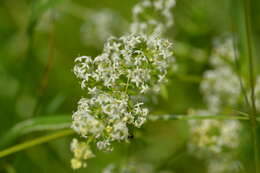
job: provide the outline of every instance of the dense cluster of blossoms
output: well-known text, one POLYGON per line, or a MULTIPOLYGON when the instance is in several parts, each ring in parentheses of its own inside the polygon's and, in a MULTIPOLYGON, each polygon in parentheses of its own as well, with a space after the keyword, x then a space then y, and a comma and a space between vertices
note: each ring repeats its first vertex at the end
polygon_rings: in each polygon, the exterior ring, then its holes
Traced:
POLYGON ((110 151, 113 149, 112 142, 119 141, 127 141, 130 133, 129 127, 141 127, 147 119, 148 110, 144 105, 143 99, 146 93, 154 92, 158 92, 162 84, 166 82, 166 77, 168 69, 173 66, 174 59, 172 55, 172 44, 168 41, 159 37, 163 34, 163 29, 172 25, 172 16, 170 10, 175 4, 174 0, 146 0, 138 2, 133 11, 133 22, 131 26, 130 34, 128 34, 118 38, 114 37, 110 37, 105 44, 102 54, 96 57, 82 56, 75 59, 74 73, 81 81, 81 88, 87 90, 88 98, 82 98, 78 103, 78 109, 73 115, 72 128, 86 141, 82 142, 77 142, 73 141, 71 148, 75 157, 71 162, 73 168, 78 168, 86 166, 85 160, 94 156, 89 146, 93 143, 99 150, 110 151))
POLYGON ((145 36, 147 35, 130 34, 119 38, 111 37, 106 43, 102 54, 94 58, 86 56, 78 57, 75 61, 77 63, 74 68, 74 72, 78 78, 82 80, 81 84, 82 88, 86 88, 86 81, 88 84, 88 88, 90 95, 94 91, 106 89, 112 91, 119 91, 124 92, 126 89, 135 91, 133 94, 145 93, 150 88, 157 88, 164 80, 170 62, 174 60, 172 57, 172 44, 168 41, 163 39, 145 36))
MULTIPOLYGON (((198 157, 203 157, 206 155, 210 156, 211 154, 215 155, 220 154, 224 151, 230 151, 237 148, 239 145, 240 141, 239 137, 239 133, 241 128, 241 124, 238 121, 234 120, 214 120, 208 119, 210 120, 192 121, 190 122, 191 126, 191 130, 192 136, 189 147, 191 151, 195 152, 196 151, 198 157)), ((209 113, 205 114, 207 112, 205 111, 198 111, 197 114, 204 115, 210 115, 209 113)))
MULTIPOLYGON (((208 119, 210 120, 190 121, 191 133, 191 142, 189 147, 193 153, 195 150, 198 157, 207 157, 212 159, 207 159, 208 165, 208 171, 211 173, 223 173, 231 168, 228 164, 218 165, 218 167, 215 166, 216 158, 221 163, 234 163, 234 166, 231 172, 239 171, 236 165, 240 165, 239 161, 234 161, 229 152, 235 150, 239 146, 240 142, 239 136, 241 128, 240 122, 236 120, 221 120, 208 119)), ((224 113, 226 108, 235 107, 238 103, 241 95, 239 79, 234 71, 232 64, 234 60, 234 53, 231 40, 227 40, 222 44, 216 46, 210 58, 210 63, 213 69, 207 70, 204 74, 204 78, 201 83, 200 88, 207 106, 206 110, 195 111, 195 114, 204 115, 210 115, 217 116, 220 114, 224 113)))
MULTIPOLYGON (((129 134, 128 126, 140 127, 146 121, 148 113, 148 109, 144 107, 144 104, 141 96, 148 92, 155 92, 159 90, 161 85, 166 81, 166 77, 169 66, 173 61, 171 45, 169 41, 162 39, 144 35, 130 34, 119 38, 111 37, 106 43, 102 54, 94 58, 86 56, 82 56, 75 59, 74 73, 81 81, 81 87, 87 90, 88 98, 83 98, 79 101, 77 110, 73 115, 72 127, 79 135, 87 140, 92 136, 92 143, 95 143, 98 149, 106 151, 112 151, 111 143, 115 141, 127 141, 129 134)), ((79 168, 79 165, 85 166, 72 160, 72 164, 77 163, 71 167, 79 168)), ((85 157, 75 159, 78 161, 84 161, 85 157)), ((73 149, 74 155, 77 150, 73 149)), ((84 157, 84 154, 77 154, 84 157)), ((91 148, 85 147, 89 150, 91 148)), ((85 152, 85 150, 79 150, 85 152)))
POLYGON ((86 165, 86 163, 82 161, 90 158, 95 157, 95 156, 90 149, 89 145, 83 142, 79 142, 77 139, 73 139, 73 141, 71 143, 71 152, 72 150, 74 154, 74 158, 71 160, 72 168, 76 169, 81 167, 85 167, 86 165))
POLYGON ((173 18, 171 10, 175 5, 175 0, 143 0, 137 4, 133 9, 133 22, 131 25, 131 32, 134 33, 142 33, 154 35, 159 35, 165 32, 165 30, 173 25, 173 18))
POLYGON ((238 101, 241 96, 241 91, 240 86, 239 79, 233 68, 234 56, 232 42, 231 38, 222 43, 218 43, 214 49, 211 57, 210 58, 210 63, 213 69, 208 70, 204 73, 204 77, 201 83, 200 88, 204 99, 207 104, 209 110, 211 114, 216 114, 223 110, 227 107, 233 107, 237 105, 238 101))

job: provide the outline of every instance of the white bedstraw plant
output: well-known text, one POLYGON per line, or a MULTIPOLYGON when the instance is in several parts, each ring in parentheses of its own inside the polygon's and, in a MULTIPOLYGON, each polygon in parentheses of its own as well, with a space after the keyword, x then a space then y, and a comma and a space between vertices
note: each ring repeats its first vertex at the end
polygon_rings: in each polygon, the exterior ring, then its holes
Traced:
MULTIPOLYGON (((118 38, 114 37, 110 37, 105 44, 102 54, 96 57, 83 56, 75 58, 74 74, 80 79, 82 89, 87 90, 87 98, 82 98, 78 103, 78 107, 77 111, 73 113, 73 117, 72 127, 82 138, 84 142, 77 142, 73 141, 71 146, 74 156, 71 162, 74 169, 86 166, 85 160, 94 156, 89 145, 95 145, 99 150, 108 151, 113 150, 112 143, 116 141, 127 141, 130 131, 129 126, 140 128, 145 123, 149 112, 141 98, 149 92, 158 92, 162 84, 166 82, 167 71, 174 61, 172 54, 172 45, 169 41, 154 35, 148 34, 144 32, 134 32, 118 38)), ((161 4, 157 4, 158 7, 167 5, 170 1, 168 0, 158 0, 161 4)), ((157 1, 146 1, 141 1, 139 5, 145 2, 156 3, 157 1)), ((171 15, 161 9, 165 16, 171 15)))

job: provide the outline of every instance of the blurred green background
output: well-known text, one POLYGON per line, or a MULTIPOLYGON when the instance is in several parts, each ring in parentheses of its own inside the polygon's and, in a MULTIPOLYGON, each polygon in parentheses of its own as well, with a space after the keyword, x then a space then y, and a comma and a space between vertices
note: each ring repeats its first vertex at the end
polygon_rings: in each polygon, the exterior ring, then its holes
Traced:
MULTIPOLYGON (((35 117, 61 115, 71 116, 72 112, 76 110, 77 102, 84 94, 79 83, 72 73, 75 58, 80 55, 86 55, 95 56, 101 53, 104 42, 110 35, 119 36, 128 32, 128 27, 131 20, 131 11, 137 0, 42 0, 0 0, 0 136, 4 136, 16 123, 35 117)), ((245 38, 243 4, 243 0, 176 0, 176 6, 172 11, 175 20, 172 28, 168 30, 166 38, 173 41, 175 56, 179 65, 179 75, 172 75, 169 83, 160 96, 152 98, 150 106, 153 113, 186 114, 190 108, 203 108, 204 104, 199 91, 199 81, 188 76, 201 76, 205 70, 209 68, 208 60, 212 47, 213 39, 229 35, 234 30, 238 38, 242 69, 246 68, 244 42, 245 38)), ((97 157, 88 161, 88 167, 74 172, 70 167, 70 159, 72 155, 69 149, 70 137, 55 140, 14 154, 4 158, 0 158, 0 172, 15 173, 31 173, 78 172, 99 173, 107 165, 111 163, 120 163, 128 158, 141 163, 148 163, 157 168, 170 170, 175 173, 206 173, 205 162, 196 158, 186 151, 189 140, 188 126, 186 121, 148 123, 142 128, 135 131, 133 140, 127 144, 119 144, 112 153, 97 152, 97 157)), ((252 24, 254 47, 253 51, 256 58, 256 70, 259 71, 260 39, 260 0, 254 0, 252 4, 252 24)), ((244 163, 246 172, 251 172, 253 159, 251 146, 248 136, 249 132, 245 131, 242 135, 244 142, 248 142, 247 146, 238 151, 239 155, 238 159, 244 163)), ((32 139, 51 132, 47 131, 30 133, 14 140, 8 146, 32 139)))

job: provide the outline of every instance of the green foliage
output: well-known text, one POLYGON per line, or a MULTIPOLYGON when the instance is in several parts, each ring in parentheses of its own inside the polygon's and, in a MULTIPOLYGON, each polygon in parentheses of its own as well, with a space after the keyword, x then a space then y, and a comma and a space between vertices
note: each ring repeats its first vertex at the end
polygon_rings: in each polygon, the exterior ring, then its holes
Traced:
MULTIPOLYGON (((81 90, 79 82, 74 76, 72 72, 75 56, 88 55, 95 57, 101 53, 103 48, 102 38, 109 35, 120 36, 124 33, 129 32, 128 27, 131 22, 131 10, 138 1, 106 0, 97 1, 93 0, 1 0, 0 5, 0 143, 0 156, 3 149, 7 155, 0 159, 0 172, 14 173, 13 172, 40 173, 51 172, 74 172, 70 167, 71 154, 69 144, 72 138, 72 131, 68 130, 72 120, 71 116, 76 110, 77 102, 82 96, 87 97, 86 92, 81 90), (99 37, 98 31, 106 32, 96 29, 97 25, 94 20, 102 21, 102 17, 94 17, 98 12, 102 13, 104 10, 108 16, 113 11, 112 17, 116 18, 114 23, 110 20, 109 32, 99 37)), ((159 96, 151 94, 146 102, 152 115, 147 123, 141 129, 131 129, 133 135, 129 138, 130 143, 116 143, 113 152, 107 153, 95 151, 97 157, 88 161, 88 167, 75 172, 101 172, 108 164, 113 163, 119 167, 124 167, 128 162, 147 163, 151 164, 157 172, 161 170, 170 170, 177 173, 206 173, 207 158, 196 158, 189 152, 190 136, 188 124, 189 120, 200 121, 207 119, 222 121, 227 119, 238 120, 244 126, 240 135, 242 143, 233 156, 245 166, 239 171, 245 173, 252 173, 254 169, 253 162, 253 157, 254 152, 250 136, 249 108, 240 100, 239 110, 226 109, 219 116, 195 114, 187 116, 191 111, 199 109, 205 109, 206 105, 199 88, 205 71, 213 68, 208 60, 214 48, 214 39, 235 35, 236 39, 236 45, 239 56, 238 68, 240 77, 244 80, 245 89, 250 88, 250 81, 248 77, 248 62, 243 5, 242 1, 226 0, 213 1, 209 0, 176 0, 176 7, 171 11, 174 17, 174 25, 169 28, 164 37, 173 42, 173 51, 178 67, 178 72, 171 72, 168 84, 162 88, 159 96)), ((259 75, 260 38, 259 1, 253 0, 251 6, 252 26, 252 48, 254 60, 255 73, 259 75)), ((259 134, 255 138, 260 140, 259 134)), ((257 128, 256 133, 260 132, 257 128)))

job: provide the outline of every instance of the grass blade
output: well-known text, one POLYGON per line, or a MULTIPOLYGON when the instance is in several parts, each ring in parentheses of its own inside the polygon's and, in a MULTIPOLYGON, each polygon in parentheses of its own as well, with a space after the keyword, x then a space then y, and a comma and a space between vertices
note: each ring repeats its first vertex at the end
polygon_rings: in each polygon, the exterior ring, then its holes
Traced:
POLYGON ((37 131, 56 130, 62 129, 69 128, 71 123, 71 116, 67 115, 59 115, 61 116, 56 115, 54 116, 43 116, 31 119, 21 122, 17 124, 12 128, 2 137, 1 138, 0 148, 7 147, 5 146, 9 145, 16 139, 23 135, 33 132, 37 131))
POLYGON ((46 135, 46 136, 36 138, 32 140, 28 141, 25 142, 14 146, 1 151, 0 152, 0 158, 1 158, 14 153, 31 147, 44 143, 48 142, 52 140, 56 139, 73 134, 74 132, 74 131, 70 129, 65 129, 67 130, 64 130, 54 133, 50 135, 46 135))

